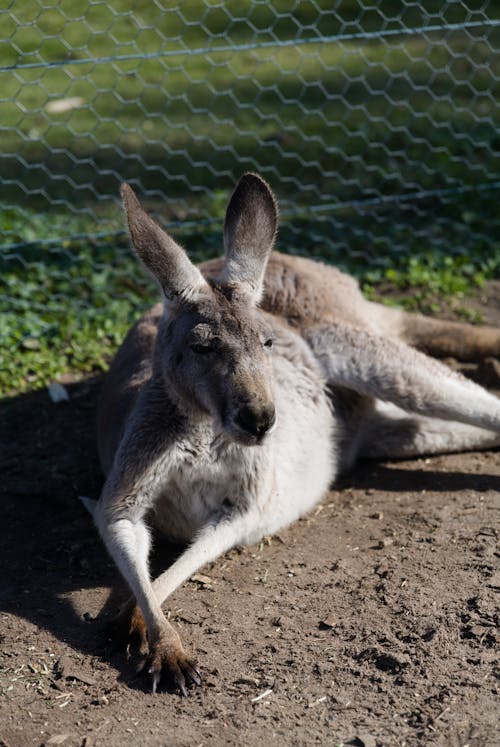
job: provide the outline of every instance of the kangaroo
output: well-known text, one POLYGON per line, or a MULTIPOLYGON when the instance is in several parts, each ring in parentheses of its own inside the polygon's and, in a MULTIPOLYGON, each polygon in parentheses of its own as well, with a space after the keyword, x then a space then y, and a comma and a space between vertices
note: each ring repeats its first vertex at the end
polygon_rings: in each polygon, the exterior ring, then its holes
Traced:
POLYGON ((249 544, 278 531, 311 509, 324 495, 339 473, 351 467, 358 458, 392 458, 500 446, 500 400, 415 347, 432 354, 471 359, 500 354, 500 330, 429 319, 366 301, 354 279, 332 267, 310 260, 272 252, 278 223, 278 206, 270 187, 257 174, 243 174, 228 204, 223 233, 225 257, 194 266, 180 246, 147 215, 131 188, 124 183, 121 190, 131 238, 138 257, 158 283, 164 299, 133 326, 113 362, 103 388, 98 418, 98 449, 107 478, 99 502, 86 500, 102 539, 134 596, 122 615, 127 634, 138 634, 154 693, 163 674, 169 674, 181 694, 186 695, 188 685, 201 684, 200 672, 161 609, 166 599, 196 571, 236 545, 249 544), (186 543, 187 548, 168 569, 152 581, 148 567, 151 526, 186 543))

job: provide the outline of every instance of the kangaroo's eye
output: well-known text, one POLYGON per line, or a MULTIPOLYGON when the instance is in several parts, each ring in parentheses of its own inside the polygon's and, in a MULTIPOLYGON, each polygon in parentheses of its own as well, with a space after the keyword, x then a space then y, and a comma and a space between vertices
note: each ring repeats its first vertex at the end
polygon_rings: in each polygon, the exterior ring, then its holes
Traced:
POLYGON ((264 345, 265 347, 270 348, 273 346, 273 339, 270 337, 265 340, 264 345))
POLYGON ((197 354, 206 355, 214 351, 214 347, 208 344, 192 343, 194 344, 190 345, 191 350, 197 354))

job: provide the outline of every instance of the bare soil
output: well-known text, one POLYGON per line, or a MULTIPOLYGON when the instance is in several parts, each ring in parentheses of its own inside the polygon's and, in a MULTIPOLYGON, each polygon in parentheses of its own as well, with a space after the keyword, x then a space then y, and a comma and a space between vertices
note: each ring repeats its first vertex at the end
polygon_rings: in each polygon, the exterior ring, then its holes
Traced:
MULTIPOLYGON (((174 593, 168 609, 187 647, 197 655, 205 683, 184 698, 166 688, 152 696, 146 676, 136 676, 134 660, 113 649, 104 624, 118 608, 119 594, 109 592, 119 578, 77 496, 98 496, 102 481, 95 449, 94 425, 99 379, 90 379, 67 385, 71 401, 55 405, 43 390, 2 402, 0 459, 3 527, 0 600, 0 744, 7 747, 125 745, 357 745, 363 747, 430 745, 482 747, 499 743, 500 668, 498 654, 500 452, 471 453, 397 462, 361 464, 330 493, 311 515, 262 545, 230 552, 174 593)), ((476 305, 482 307, 489 322, 500 325, 500 286, 495 283, 476 305)), ((492 360, 467 369, 467 373, 499 389, 498 365, 492 360)), ((157 539, 154 563, 161 568, 176 551, 157 539)))

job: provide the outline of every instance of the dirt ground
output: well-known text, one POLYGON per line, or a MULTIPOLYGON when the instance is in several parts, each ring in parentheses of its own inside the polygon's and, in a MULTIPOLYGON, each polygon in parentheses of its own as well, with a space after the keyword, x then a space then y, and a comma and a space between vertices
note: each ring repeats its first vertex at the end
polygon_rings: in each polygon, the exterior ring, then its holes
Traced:
MULTIPOLYGON (((440 456, 404 462, 365 463, 343 479, 312 515, 261 545, 230 552, 174 593, 168 610, 189 650, 196 653, 205 682, 185 699, 165 688, 155 696, 122 651, 113 650, 104 625, 117 608, 120 595, 109 593, 118 576, 77 496, 98 496, 102 481, 95 450, 94 425, 99 379, 69 384, 70 402, 53 404, 44 390, 1 402, 2 580, 0 591, 0 743, 3 747, 165 745, 356 745, 363 747, 430 745, 483 747, 499 743, 500 666, 496 646, 498 640, 500 572, 499 568, 500 452, 440 456)), ((478 303, 491 323, 500 324, 500 284, 493 284, 478 303)), ((494 361, 470 369, 469 374, 498 389, 500 384, 494 361)), ((157 541, 154 563, 161 568, 175 550, 157 541)))

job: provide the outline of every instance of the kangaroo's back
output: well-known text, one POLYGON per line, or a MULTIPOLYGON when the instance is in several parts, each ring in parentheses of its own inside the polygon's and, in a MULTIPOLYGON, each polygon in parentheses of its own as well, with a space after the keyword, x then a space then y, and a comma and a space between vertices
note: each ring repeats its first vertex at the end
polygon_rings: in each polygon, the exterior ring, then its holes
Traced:
MULTIPOLYGON (((307 335, 307 330, 319 324, 343 324, 406 342, 437 357, 454 356, 461 360, 478 360, 489 355, 500 356, 500 334, 498 329, 429 318, 365 300, 355 279, 334 267, 308 258, 272 252, 266 268, 260 308, 303 335, 307 335)), ((132 328, 126 337, 113 362, 103 387, 98 416, 98 445, 101 464, 106 474, 109 470, 126 422, 142 386, 151 376, 153 355, 163 307, 160 302, 145 314, 132 328)), ((224 267, 224 256, 200 264, 199 269, 205 278, 213 281, 221 275, 224 267)))
MULTIPOLYGON (((273 251, 269 259, 266 270, 263 293, 260 305, 262 309, 284 319, 287 323, 301 331, 308 327, 325 321, 346 323, 354 326, 367 327, 372 323, 371 304, 364 298, 355 279, 335 267, 304 257, 288 255, 273 251)), ((199 269, 208 277, 216 277, 220 271, 224 258, 218 258, 201 264, 199 269)))
POLYGON ((104 381, 99 400, 97 423, 97 446, 102 469, 107 475, 111 467, 116 450, 123 434, 126 423, 142 388, 151 377, 154 351, 163 304, 159 303, 147 312, 135 323, 126 336, 115 357, 104 381))

